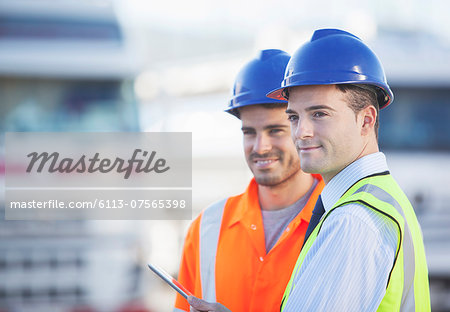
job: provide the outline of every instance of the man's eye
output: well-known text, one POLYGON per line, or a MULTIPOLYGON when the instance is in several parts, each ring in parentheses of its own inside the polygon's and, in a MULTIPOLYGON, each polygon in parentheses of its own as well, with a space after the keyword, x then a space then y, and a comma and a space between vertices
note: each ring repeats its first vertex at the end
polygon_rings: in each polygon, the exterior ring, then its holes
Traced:
POLYGON ((313 117, 323 117, 327 115, 325 114, 327 113, 323 112, 318 111, 320 112, 315 112, 313 113, 313 117))
POLYGON ((282 131, 281 129, 272 129, 271 128, 270 133, 274 134, 278 133, 282 131))
POLYGON ((298 120, 298 116, 294 115, 290 115, 289 114, 288 119, 290 122, 294 122, 298 120))

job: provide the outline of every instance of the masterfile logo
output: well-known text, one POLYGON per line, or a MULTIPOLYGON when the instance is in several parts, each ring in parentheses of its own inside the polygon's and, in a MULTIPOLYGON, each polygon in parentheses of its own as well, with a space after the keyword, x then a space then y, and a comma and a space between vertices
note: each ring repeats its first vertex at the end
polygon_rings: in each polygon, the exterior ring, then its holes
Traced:
POLYGON ((6 133, 5 176, 5 217, 10 220, 51 219, 106 219, 110 220, 125 219, 190 219, 192 202, 192 143, 191 133, 6 133))
POLYGON ((113 160, 108 158, 100 159, 100 153, 96 153, 90 158, 83 154, 78 160, 70 158, 64 158, 60 160, 60 154, 56 152, 50 154, 46 152, 41 153, 33 152, 27 155, 31 159, 25 172, 30 173, 36 165, 35 171, 39 173, 46 168, 49 173, 57 172, 64 173, 69 173, 73 172, 82 173, 86 172, 91 173, 98 172, 103 173, 107 173, 115 170, 119 173, 124 173, 124 179, 128 179, 133 170, 137 173, 143 172, 148 173, 153 171, 156 173, 163 173, 171 168, 166 165, 166 160, 162 158, 157 159, 153 162, 156 155, 156 151, 149 152, 139 149, 135 149, 131 158, 127 160, 117 157, 113 160), (143 159, 138 158, 141 152, 143 159))

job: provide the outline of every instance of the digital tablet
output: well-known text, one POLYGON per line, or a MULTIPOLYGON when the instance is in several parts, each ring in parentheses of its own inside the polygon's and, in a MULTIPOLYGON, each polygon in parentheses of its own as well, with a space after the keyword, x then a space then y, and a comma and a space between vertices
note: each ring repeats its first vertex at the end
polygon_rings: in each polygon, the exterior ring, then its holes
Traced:
POLYGON ((152 271, 167 283, 181 295, 182 295, 186 300, 188 296, 193 296, 189 291, 174 278, 162 269, 156 266, 149 263, 148 266, 152 271))

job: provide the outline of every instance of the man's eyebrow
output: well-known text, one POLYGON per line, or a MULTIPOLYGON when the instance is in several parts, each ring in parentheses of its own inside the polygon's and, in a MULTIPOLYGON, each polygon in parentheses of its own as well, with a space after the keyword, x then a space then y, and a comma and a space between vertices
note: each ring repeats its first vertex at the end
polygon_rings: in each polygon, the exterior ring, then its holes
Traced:
MULTIPOLYGON (((272 124, 264 127, 264 129, 268 129, 285 128, 289 128, 289 126, 284 124, 272 124)), ((245 126, 241 127, 241 129, 242 131, 247 130, 253 130, 256 128, 245 126)))
POLYGON ((286 109, 285 113, 288 114, 293 114, 297 113, 293 110, 288 108, 289 109, 286 109))
POLYGON ((264 128, 264 129, 268 129, 283 128, 290 128, 290 126, 289 125, 279 124, 272 124, 274 125, 269 125, 265 127, 264 128))
POLYGON ((316 105, 314 106, 310 106, 305 109, 306 111, 310 111, 322 109, 326 109, 334 111, 336 110, 331 107, 326 105, 316 105))
MULTIPOLYGON (((315 106, 310 106, 305 109, 307 111, 312 111, 321 109, 325 109, 329 110, 336 111, 335 109, 329 106, 325 105, 313 105, 315 106)), ((297 112, 289 108, 284 112, 287 114, 297 114, 297 112)))

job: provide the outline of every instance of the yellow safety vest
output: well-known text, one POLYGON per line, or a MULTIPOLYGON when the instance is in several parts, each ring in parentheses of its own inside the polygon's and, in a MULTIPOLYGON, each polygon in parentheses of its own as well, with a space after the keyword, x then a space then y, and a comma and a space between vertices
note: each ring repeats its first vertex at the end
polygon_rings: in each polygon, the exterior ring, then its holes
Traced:
POLYGON ((428 278, 428 273, 423 242, 422 233, 413 209, 406 196, 390 174, 387 172, 365 178, 354 184, 334 205, 323 217, 312 233, 302 249, 284 294, 281 308, 282 312, 292 290, 294 277, 303 263, 305 257, 316 238, 324 221, 333 210, 350 203, 358 203, 367 207, 392 219, 398 227, 398 244, 394 262, 390 272, 385 294, 377 310, 389 312, 396 311, 430 311, 430 296, 428 278))

